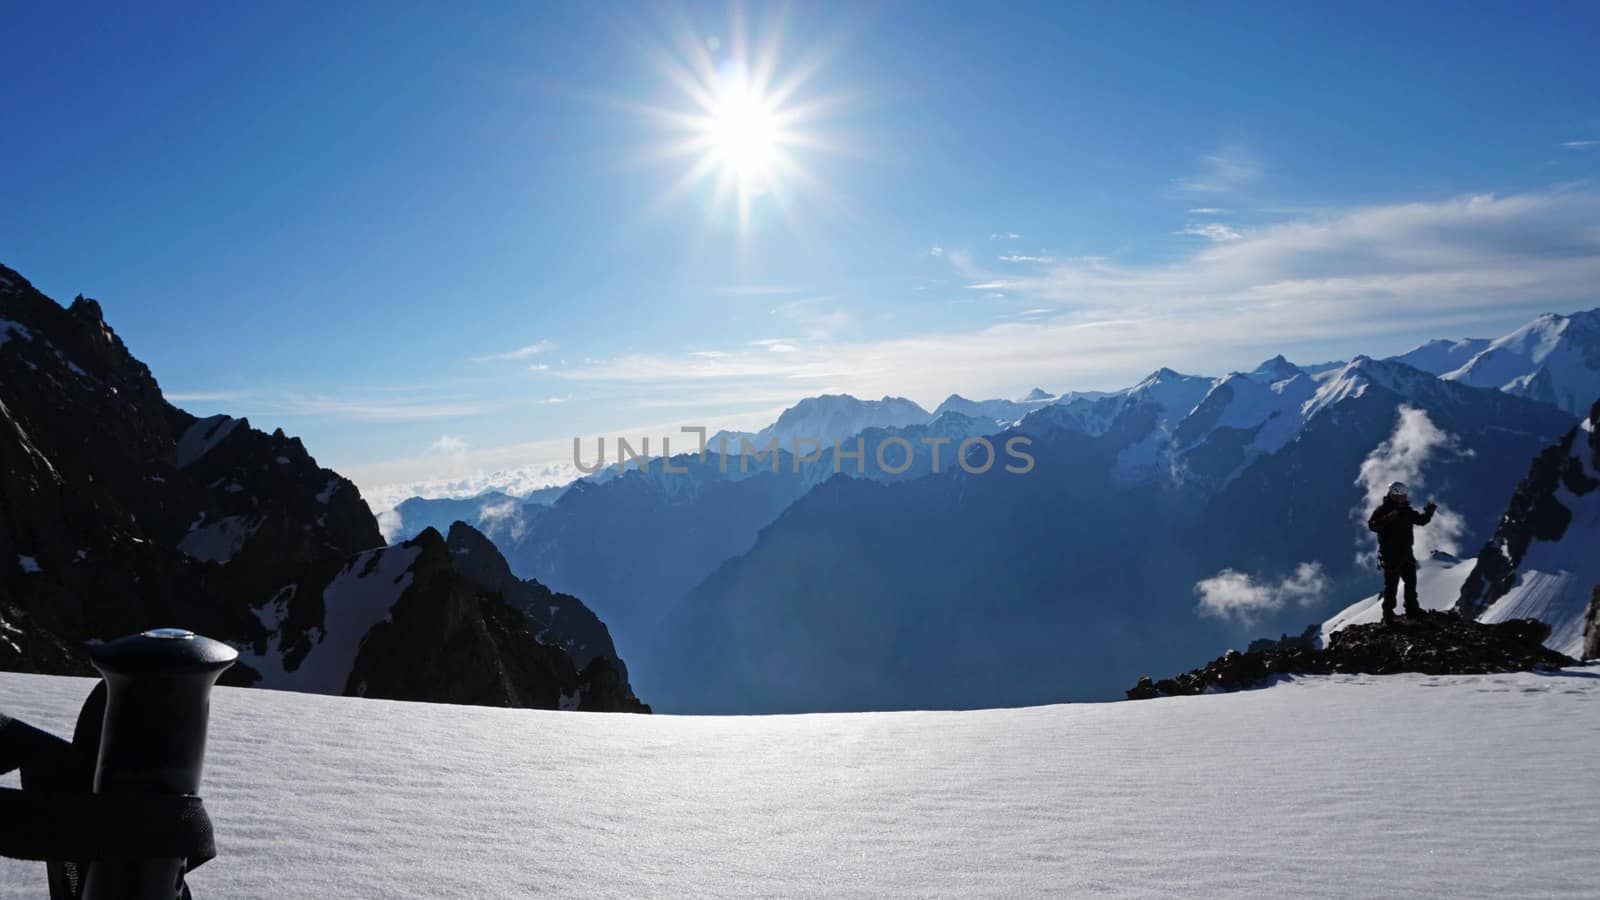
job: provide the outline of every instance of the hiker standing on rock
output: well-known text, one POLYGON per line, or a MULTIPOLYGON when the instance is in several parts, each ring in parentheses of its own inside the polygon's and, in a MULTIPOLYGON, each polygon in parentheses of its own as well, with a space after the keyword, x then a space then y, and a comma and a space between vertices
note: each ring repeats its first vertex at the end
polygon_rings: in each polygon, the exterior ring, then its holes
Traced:
POLYGON ((1398 583, 1403 581, 1405 585, 1405 612, 1408 617, 1420 614, 1417 587, 1417 564, 1413 551, 1413 527, 1428 525, 1438 505, 1430 501, 1420 513, 1410 506, 1407 486, 1401 482, 1395 482, 1390 487, 1384 500, 1368 519, 1369 529, 1378 535, 1380 564, 1384 574, 1384 587, 1382 597, 1382 616, 1385 623, 1393 622, 1398 583))

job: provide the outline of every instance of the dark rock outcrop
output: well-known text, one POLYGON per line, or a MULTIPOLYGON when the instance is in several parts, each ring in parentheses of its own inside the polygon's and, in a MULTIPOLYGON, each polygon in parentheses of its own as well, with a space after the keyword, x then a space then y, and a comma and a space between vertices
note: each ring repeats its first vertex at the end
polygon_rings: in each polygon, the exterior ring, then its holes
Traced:
POLYGON ((617 653, 606 624, 577 597, 555 592, 534 579, 518 579, 512 572, 506 559, 486 536, 466 523, 458 521, 449 527, 447 541, 454 571, 496 593, 526 616, 531 630, 540 642, 563 648, 581 670, 597 658, 607 659, 626 683, 626 667, 617 653))
MULTIPOLYGON (((615 666, 593 664, 580 672, 571 656, 558 645, 537 641, 526 614, 497 590, 459 572, 454 548, 431 527, 406 545, 421 551, 407 571, 413 579, 389 611, 389 617, 369 630, 351 669, 344 692, 349 695, 483 705, 616 712, 650 712, 637 699, 615 666)), ((457 532, 471 529, 459 523, 452 530, 452 540, 488 541, 473 531, 471 538, 457 532)), ((495 554, 499 568, 506 564, 495 554)))
POLYGON ((1562 540, 1572 522, 1573 512, 1561 497, 1582 498, 1600 488, 1600 482, 1585 472, 1585 459, 1590 470, 1600 471, 1600 401, 1595 402, 1584 425, 1572 428, 1560 440, 1540 453, 1519 485, 1495 531, 1478 555, 1476 566, 1464 584, 1455 610, 1464 616, 1475 619, 1514 587, 1522 561, 1535 541, 1554 542, 1562 540))
POLYGON ((316 463, 299 439, 224 415, 200 419, 167 403, 148 368, 135 359, 104 320, 98 303, 81 297, 63 309, 10 269, 0 266, 0 670, 90 675, 85 645, 157 626, 185 627, 232 643, 244 652, 225 682, 412 699, 560 708, 648 710, 634 698, 604 626, 577 599, 553 595, 535 583, 485 584, 506 565, 486 542, 457 564, 436 530, 405 547, 385 549, 376 520, 353 483, 316 463), (585 675, 602 656, 609 664, 585 675), (524 614, 543 602, 543 616, 524 614))
POLYGON ((1494 624, 1472 622, 1450 613, 1426 612, 1419 617, 1405 617, 1393 626, 1376 623, 1349 626, 1333 634, 1326 649, 1320 650, 1296 643, 1245 652, 1231 651, 1203 667, 1159 682, 1144 676, 1126 695, 1130 699, 1235 691, 1263 686, 1272 676, 1343 673, 1384 674, 1411 672, 1440 675, 1542 670, 1575 665, 1576 661, 1543 646, 1551 628, 1538 620, 1523 619, 1494 624))

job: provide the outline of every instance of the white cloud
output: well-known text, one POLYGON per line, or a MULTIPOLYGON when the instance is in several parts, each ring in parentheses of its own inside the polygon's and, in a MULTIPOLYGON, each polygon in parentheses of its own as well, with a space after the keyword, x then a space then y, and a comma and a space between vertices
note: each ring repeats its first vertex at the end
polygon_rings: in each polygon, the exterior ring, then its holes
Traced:
POLYGON ((934 245, 929 249, 929 254, 935 257, 942 257, 945 253, 943 246, 934 245))
POLYGON ((448 455, 464 453, 470 445, 464 438, 454 435, 442 435, 430 444, 431 452, 448 455))
POLYGON ((1212 207, 1189 208, 1188 213, 1194 215, 1225 215, 1231 211, 1224 208, 1212 207))
POLYGON ((794 324, 802 329, 807 341, 828 341, 853 324, 854 316, 848 311, 841 308, 828 295, 787 302, 773 308, 770 313, 794 324))
POLYGON ((1600 147, 1600 140, 1575 140, 1562 142, 1561 147, 1567 149, 1576 150, 1600 147))
MULTIPOLYGON (((1456 438, 1438 428, 1423 410, 1403 405, 1398 412, 1395 428, 1390 437, 1374 449, 1362 463, 1357 481, 1365 493, 1365 504, 1352 511, 1352 516, 1359 524, 1362 550, 1357 557, 1365 563, 1371 562, 1375 555, 1365 523, 1372 510, 1380 503, 1392 483, 1398 481, 1407 484, 1414 505, 1421 507, 1427 500, 1426 466, 1440 456, 1470 456, 1473 451, 1461 448, 1456 438)), ((1417 530, 1415 551, 1419 558, 1424 558, 1435 549, 1455 555, 1460 553, 1459 541, 1465 532, 1465 521, 1458 513, 1440 506, 1429 525, 1417 530)))
POLYGON ((1055 262, 1055 258, 1050 256, 1041 256, 1014 254, 999 256, 1000 261, 1018 263, 1028 263, 1049 264, 1055 262))
POLYGON ((524 505, 518 501, 509 499, 494 503, 486 503, 480 507, 477 524, 485 526, 496 526, 505 529, 512 541, 519 540, 526 532, 526 521, 524 515, 524 505))
POLYGON ((1203 616, 1233 619, 1247 625, 1288 606, 1306 608, 1313 606, 1325 596, 1332 584, 1319 563, 1308 562, 1299 564, 1293 573, 1275 581, 1263 579, 1231 569, 1224 569, 1214 576, 1202 580, 1195 585, 1194 591, 1198 598, 1197 612, 1203 616))
POLYGON ((284 415, 314 417, 329 416, 379 422, 398 422, 469 417, 488 411, 488 407, 477 402, 446 400, 393 400, 353 397, 336 397, 320 395, 282 394, 265 396, 254 404, 259 408, 284 415))
POLYGON ((714 293, 727 296, 766 296, 802 293, 802 288, 777 285, 745 285, 723 287, 714 289, 714 293))
POLYGON ((1011 232, 1000 232, 996 233, 990 233, 989 240, 1017 240, 1021 238, 1022 234, 1011 232))
POLYGON ((541 340, 531 344, 525 345, 510 351, 473 357, 472 362, 488 362, 526 359, 548 351, 555 348, 555 344, 548 340, 541 340))
POLYGON ((174 392, 164 392, 163 397, 172 404, 195 403, 206 404, 240 399, 245 394, 238 392, 215 391, 211 392, 202 391, 198 392, 172 391, 174 392))
POLYGON ((543 363, 536 363, 528 366, 528 371, 532 371, 536 372, 541 371, 545 371, 550 368, 549 364, 543 363))
POLYGON ((1244 237, 1241 233, 1231 227, 1221 223, 1211 223, 1207 224, 1191 224, 1174 233, 1185 236, 1196 236, 1219 242, 1238 240, 1244 237))
POLYGON ((1012 320, 966 330, 908 334, 876 341, 810 341, 789 353, 726 347, 719 358, 640 354, 562 370, 558 378, 671 387, 687 393, 714 382, 802 390, 823 385, 863 395, 896 394, 933 403, 952 392, 1001 394, 1022 379, 1065 387, 1105 387, 1165 365, 1205 372, 1248 363, 1299 343, 1347 342, 1358 352, 1372 337, 1391 334, 1397 327, 1450 334, 1505 317, 1594 302, 1594 284, 1600 284, 1600 194, 1567 189, 1501 197, 1485 196, 1351 209, 1251 228, 1236 240, 1203 243, 1172 261, 1127 266, 1097 257, 1061 258, 1036 270, 988 272, 961 253, 947 256, 969 291, 1003 292, 1021 308, 1057 311, 1043 320, 1012 320))
POLYGON ((1220 193, 1234 191, 1258 179, 1261 173, 1261 164, 1248 149, 1238 145, 1228 145, 1201 157, 1201 172, 1194 176, 1177 181, 1177 185, 1181 190, 1200 193, 1220 193))

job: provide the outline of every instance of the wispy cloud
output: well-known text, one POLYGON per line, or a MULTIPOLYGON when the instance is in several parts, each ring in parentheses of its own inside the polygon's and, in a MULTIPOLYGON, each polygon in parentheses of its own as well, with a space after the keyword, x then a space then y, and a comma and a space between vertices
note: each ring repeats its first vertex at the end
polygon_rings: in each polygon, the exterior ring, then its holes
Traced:
POLYGON ((989 235, 989 240, 1016 240, 1021 239, 1022 235, 1014 232, 996 232, 989 235))
POLYGON ((1190 224, 1174 233, 1183 236, 1195 236, 1218 242, 1239 240, 1243 237, 1240 232, 1229 226, 1221 223, 1209 223, 1205 224, 1190 224))
POLYGON ((195 392, 174 391, 163 393, 165 399, 174 404, 193 403, 210 403, 228 401, 239 399, 245 395, 241 392, 219 391, 201 391, 195 392))
POLYGON ((770 352, 781 353, 792 353, 797 352, 798 348, 788 339, 763 339, 749 342, 753 346, 763 347, 770 352))
POLYGON ((468 417, 486 412, 488 408, 478 402, 446 400, 391 400, 294 394, 262 397, 258 404, 269 410, 292 416, 334 416, 372 422, 397 422, 468 417))
POLYGON ((767 296, 803 293, 804 288, 778 285, 739 285, 716 288, 713 292, 720 295, 729 296, 767 296))
POLYGON ((460 436, 447 434, 439 437, 431 443, 429 447, 430 451, 437 454, 446 455, 460 454, 466 452, 469 446, 468 442, 460 436))
POLYGON ((1592 139, 1590 140, 1575 140, 1562 142, 1560 146, 1565 149, 1574 150, 1580 150, 1600 147, 1600 139, 1592 139))
POLYGON ((534 343, 522 346, 509 351, 473 357, 471 361, 476 362, 510 361, 527 359, 553 349, 557 346, 551 340, 541 340, 534 343))
POLYGON ((999 256, 1000 261, 1016 263, 1030 263, 1049 264, 1055 262, 1055 258, 1051 256, 1023 255, 1022 254, 1010 254, 999 256))
POLYGON ((854 320, 853 314, 839 306, 832 296, 821 296, 787 302, 772 308, 771 314, 792 324, 801 329, 806 339, 812 341, 825 341, 833 338, 853 324, 854 320))
POLYGON ((543 363, 536 363, 528 366, 528 371, 533 371, 535 372, 548 370, 550 368, 549 364, 543 363))
POLYGON ((945 255, 945 249, 941 246, 935 245, 929 248, 929 255, 936 257, 941 257, 945 255))
POLYGON ((1256 180, 1261 174, 1261 164, 1249 150, 1239 145, 1228 145, 1201 157, 1201 171, 1195 175, 1177 182, 1178 188, 1185 191, 1201 193, 1220 193, 1234 191, 1256 180))
POLYGON ((1004 392, 1023 379, 1058 388, 1106 386, 1108 379, 1139 375, 1161 364, 1210 372, 1300 343, 1348 341, 1355 346, 1396 329, 1452 331, 1522 310, 1531 313, 1593 301, 1593 285, 1600 282, 1600 193, 1558 190, 1501 197, 1481 196, 1325 212, 1248 230, 1235 240, 1205 242, 1173 261, 1130 265, 1093 257, 1062 258, 1047 266, 999 275, 951 253, 951 267, 970 291, 1003 292, 1022 309, 1053 311, 963 331, 915 334, 877 341, 789 343, 794 351, 774 353, 762 345, 722 348, 719 358, 642 354, 560 370, 558 378, 676 386, 687 394, 713 383, 771 387, 790 384, 798 392, 824 385, 863 394, 906 394, 933 402, 951 392, 1004 392))
POLYGON ((1194 215, 1225 215, 1231 211, 1225 208, 1213 207, 1199 207, 1189 209, 1188 213, 1194 215))

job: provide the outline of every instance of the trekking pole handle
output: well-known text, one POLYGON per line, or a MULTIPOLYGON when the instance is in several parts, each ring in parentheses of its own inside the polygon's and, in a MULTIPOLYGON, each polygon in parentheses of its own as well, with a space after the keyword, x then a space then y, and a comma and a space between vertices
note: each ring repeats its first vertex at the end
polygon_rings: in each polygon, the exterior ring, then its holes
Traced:
MULTIPOLYGON (((159 628, 96 646, 91 651, 92 664, 101 672, 107 687, 106 708, 94 779, 96 794, 198 794, 204 758, 211 690, 220 674, 235 662, 239 653, 228 645, 181 629, 159 628)), ((183 881, 187 859, 102 860, 90 864, 84 883, 83 900, 171 900, 184 895, 183 881)))

